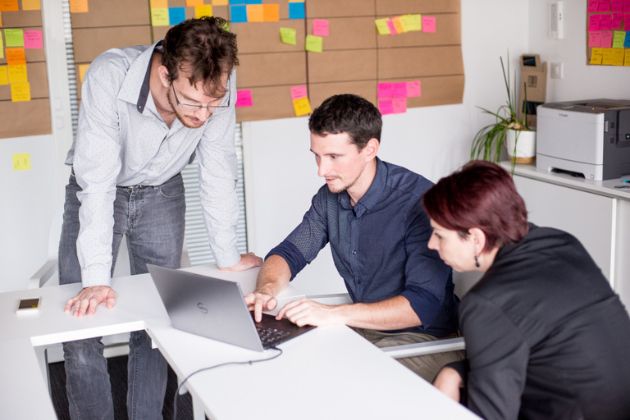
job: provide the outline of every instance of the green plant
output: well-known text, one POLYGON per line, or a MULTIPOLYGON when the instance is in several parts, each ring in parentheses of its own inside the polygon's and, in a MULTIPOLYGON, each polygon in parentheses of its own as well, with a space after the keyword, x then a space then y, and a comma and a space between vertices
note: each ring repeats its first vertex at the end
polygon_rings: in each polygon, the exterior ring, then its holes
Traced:
POLYGON ((477 132, 473 140, 470 155, 471 159, 482 159, 497 162, 500 160, 503 146, 506 140, 506 134, 508 130, 528 130, 526 108, 524 119, 520 119, 517 112, 516 99, 516 77, 514 74, 514 90, 511 89, 510 66, 508 52, 507 61, 507 70, 502 56, 500 58, 501 68, 507 96, 507 102, 499 107, 495 112, 489 110, 485 108, 479 107, 483 112, 496 118, 494 122, 483 127, 477 132))

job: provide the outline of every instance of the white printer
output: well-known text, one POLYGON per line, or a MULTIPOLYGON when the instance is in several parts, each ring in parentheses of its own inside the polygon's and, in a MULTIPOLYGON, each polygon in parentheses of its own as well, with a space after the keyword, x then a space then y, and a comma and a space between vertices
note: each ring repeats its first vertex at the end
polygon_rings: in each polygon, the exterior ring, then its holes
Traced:
POLYGON ((591 100, 551 103, 547 103, 537 107, 537 148, 536 165, 538 169, 552 172, 565 172, 593 180, 611 179, 630 174, 630 100, 597 99, 591 100))

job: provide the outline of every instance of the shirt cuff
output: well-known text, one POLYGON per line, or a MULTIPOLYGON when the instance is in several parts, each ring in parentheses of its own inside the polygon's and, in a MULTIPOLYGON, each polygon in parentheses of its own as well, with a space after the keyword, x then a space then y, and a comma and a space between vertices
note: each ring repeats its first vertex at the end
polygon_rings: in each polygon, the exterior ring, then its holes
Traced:
POLYGON ((82 283, 83 287, 102 286, 111 286, 111 267, 105 264, 93 264, 82 269, 82 283))
POLYGON ((221 255, 215 255, 216 260, 218 267, 223 268, 228 268, 233 266, 239 263, 241 258, 240 254, 236 249, 232 252, 224 253, 221 255))
POLYGON ((408 299, 413 309, 421 320, 423 330, 424 329, 430 329, 435 323, 442 305, 435 296, 421 288, 412 287, 405 290, 400 294, 408 299))
POLYGON ((270 251, 265 258, 266 259, 273 255, 277 255, 283 258, 289 266, 291 273, 291 280, 306 266, 307 262, 303 255, 293 243, 287 240, 285 240, 270 251))

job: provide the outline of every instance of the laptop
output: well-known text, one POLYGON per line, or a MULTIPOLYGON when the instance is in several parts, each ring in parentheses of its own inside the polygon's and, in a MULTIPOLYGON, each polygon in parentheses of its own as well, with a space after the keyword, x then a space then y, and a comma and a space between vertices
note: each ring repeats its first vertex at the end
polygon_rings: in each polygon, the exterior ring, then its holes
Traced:
POLYGON ((173 327, 205 337, 257 351, 273 347, 315 328, 311 326, 299 327, 286 319, 276 320, 274 316, 263 314, 262 322, 256 323, 244 300, 239 283, 193 273, 147 264, 148 269, 170 318, 173 327))

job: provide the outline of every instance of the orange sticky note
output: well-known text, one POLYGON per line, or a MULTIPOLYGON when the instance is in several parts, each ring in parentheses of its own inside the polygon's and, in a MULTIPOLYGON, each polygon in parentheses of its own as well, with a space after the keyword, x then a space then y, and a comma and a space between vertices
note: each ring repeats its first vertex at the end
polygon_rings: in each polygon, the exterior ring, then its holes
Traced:
POLYGON ((151 9, 156 8, 168 8, 168 0, 150 0, 150 7, 151 9))
POLYGON ((22 9, 26 11, 33 10, 41 10, 41 1, 39 0, 22 0, 22 9))
POLYGON ((30 154, 26 153, 17 153, 12 155, 13 171, 31 170, 31 158, 30 154))
POLYGON ((310 114, 311 113, 311 109, 310 102, 308 98, 309 97, 303 97, 301 98, 293 99, 293 105, 294 111, 296 116, 305 116, 310 114))
POLYGON ((78 64, 80 82, 83 83, 85 78, 85 75, 90 65, 88 64, 78 64))
POLYGON ((7 65, 0 65, 0 85, 8 85, 9 83, 8 73, 8 69, 7 65))
POLYGON ((195 6, 195 18, 200 18, 204 16, 213 16, 213 6, 211 5, 205 5, 195 6))
POLYGON ((3 25, 2 20, 2 15, 0 12, 0 27, 4 26, 3 25))
POLYGON ((247 11, 247 22, 264 22, 264 9, 262 4, 248 4, 246 9, 247 11))
POLYGON ((397 33, 402 33, 406 32, 406 29, 402 19, 402 16, 397 16, 392 18, 392 21, 397 33))
POLYGON ((0 11, 19 11, 19 9, 18 0, 0 0, 0 11))
POLYGON ((73 13, 88 13, 89 9, 88 0, 69 0, 70 6, 70 12, 73 13))
POLYGON ((280 18, 279 4, 264 4, 263 7, 263 16, 264 14, 263 20, 266 22, 278 22, 280 18))
POLYGON ((19 82, 15 83, 11 83, 11 102, 22 102, 31 100, 30 83, 28 82, 19 82))
POLYGON ((7 69, 8 75, 9 83, 27 82, 28 78, 27 65, 25 64, 20 64, 16 65, 8 65, 8 71, 7 69))
POLYGON ((25 52, 25 48, 6 48, 6 60, 9 65, 16 64, 26 64, 25 52))
POLYGON ((193 7, 200 6, 204 5, 204 4, 203 0, 186 0, 186 6, 189 7, 193 7))

